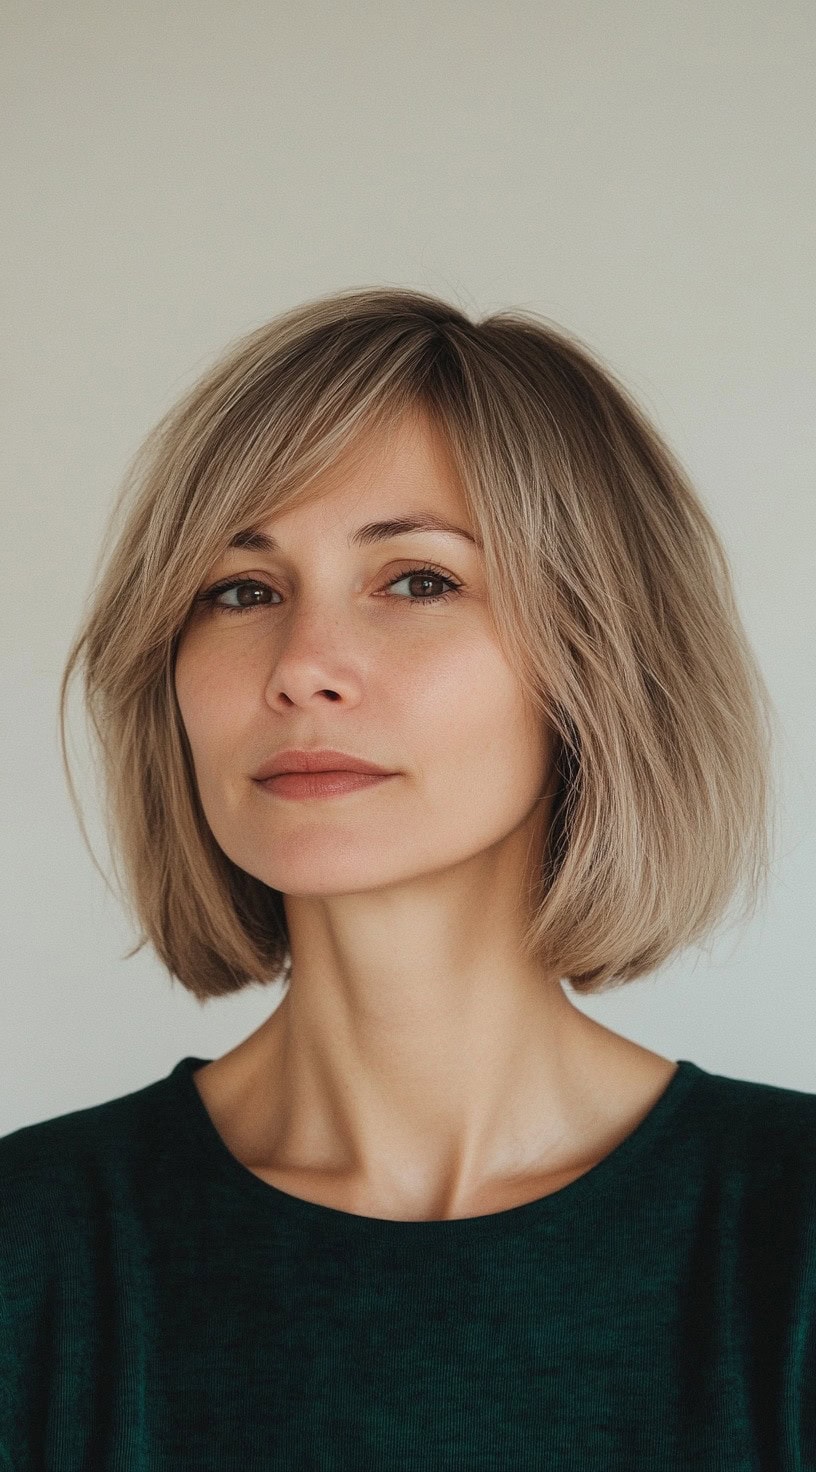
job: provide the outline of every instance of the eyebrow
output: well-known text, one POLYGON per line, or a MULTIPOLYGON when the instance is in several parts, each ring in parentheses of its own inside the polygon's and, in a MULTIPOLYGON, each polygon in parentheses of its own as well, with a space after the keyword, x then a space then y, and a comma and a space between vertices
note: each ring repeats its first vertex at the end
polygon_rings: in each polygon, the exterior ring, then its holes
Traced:
MULTIPOLYGON (((362 546, 376 543, 414 532, 442 532, 458 536, 478 547, 484 546, 481 539, 472 532, 450 523, 432 513, 423 513, 389 520, 368 522, 349 535, 348 546, 362 546)), ((228 544, 228 549, 240 549, 271 553, 282 550, 276 540, 258 529, 250 529, 236 533, 228 544)))

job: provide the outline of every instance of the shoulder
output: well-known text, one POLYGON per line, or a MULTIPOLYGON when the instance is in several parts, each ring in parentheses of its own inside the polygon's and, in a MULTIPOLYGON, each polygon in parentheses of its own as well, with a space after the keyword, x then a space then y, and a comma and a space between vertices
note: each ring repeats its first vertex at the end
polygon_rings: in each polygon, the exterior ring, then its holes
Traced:
POLYGON ((20 1127, 0 1138, 0 1272, 14 1276, 57 1252, 64 1254, 73 1240, 101 1220, 122 1193, 122 1183, 156 1150, 166 1092, 164 1079, 130 1093, 20 1127))
POLYGON ((816 1093, 785 1086, 703 1071, 699 1092, 701 1105, 714 1125, 736 1131, 740 1138, 759 1147, 763 1144, 803 1152, 805 1157, 816 1149, 816 1093))
POLYGON ((108 1142, 122 1142, 139 1127, 159 1103, 166 1086, 166 1079, 161 1079, 129 1093, 20 1127, 0 1137, 0 1172, 5 1183, 33 1184, 37 1179, 44 1179, 44 1173, 74 1171, 104 1150, 108 1142))
POLYGON ((690 1099, 695 1126, 690 1133, 690 1154, 697 1154, 700 1171, 710 1185, 715 1177, 723 1196, 753 1219, 765 1220, 781 1231, 797 1222, 809 1235, 816 1233, 816 1094, 790 1087, 703 1072, 690 1099))

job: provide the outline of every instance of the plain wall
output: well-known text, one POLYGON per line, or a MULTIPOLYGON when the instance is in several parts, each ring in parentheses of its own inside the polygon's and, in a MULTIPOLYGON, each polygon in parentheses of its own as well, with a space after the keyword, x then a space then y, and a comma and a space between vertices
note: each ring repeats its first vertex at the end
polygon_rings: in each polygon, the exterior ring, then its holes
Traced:
MULTIPOLYGON (((340 287, 400 284, 431 290, 477 314, 508 305, 529 307, 579 335, 624 379, 688 467, 728 551, 743 616, 781 719, 782 833, 769 900, 749 924, 611 996, 575 1001, 601 1022, 672 1058, 690 1058, 711 1071, 816 1091, 816 967, 814 963, 816 646, 816 511, 814 507, 814 47, 816 15, 810 0, 662 0, 572 0, 568 3, 260 3, 27 3, 7 3, 2 14, 5 355, 2 401, 2 845, 0 852, 3 940, 0 1132, 139 1088, 168 1072, 181 1055, 219 1056, 262 1022, 280 994, 260 987, 200 1008, 148 951, 123 961, 137 937, 92 864, 72 810, 58 752, 56 691, 90 585, 91 566, 125 465, 150 427, 228 341, 293 304, 340 287)), ((108 858, 75 680, 70 708, 74 769, 94 848, 103 866, 108 858)))

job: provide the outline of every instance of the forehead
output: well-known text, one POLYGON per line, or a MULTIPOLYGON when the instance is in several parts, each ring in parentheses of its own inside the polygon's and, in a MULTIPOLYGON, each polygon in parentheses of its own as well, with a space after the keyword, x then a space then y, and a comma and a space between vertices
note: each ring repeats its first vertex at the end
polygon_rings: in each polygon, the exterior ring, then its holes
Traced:
POLYGON ((455 465, 443 433, 429 417, 416 410, 404 415, 394 422, 363 431, 335 464, 327 468, 310 486, 310 492, 349 500, 368 494, 374 497, 408 490, 425 492, 441 509, 460 510, 465 506, 464 496, 455 465))
POLYGON ((308 523, 310 530, 346 528, 350 545, 364 545, 409 531, 456 531, 467 540, 482 545, 472 524, 460 478, 443 433, 428 419, 413 413, 391 425, 362 433, 337 462, 311 481, 304 495, 280 510, 258 519, 251 528, 238 532, 228 545, 270 552, 280 548, 274 533, 308 523))

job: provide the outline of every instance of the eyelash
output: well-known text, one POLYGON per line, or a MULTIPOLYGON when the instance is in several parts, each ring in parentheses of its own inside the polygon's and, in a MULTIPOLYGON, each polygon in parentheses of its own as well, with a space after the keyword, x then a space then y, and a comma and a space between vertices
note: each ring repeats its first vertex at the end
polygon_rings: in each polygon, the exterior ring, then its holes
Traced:
MULTIPOLYGON (((245 586, 269 588, 267 584, 257 579, 242 578, 223 581, 199 596, 197 601, 211 605, 214 612, 232 615, 240 615, 250 613, 259 608, 279 605, 265 605, 258 603, 241 607, 230 607, 216 603, 217 599, 222 593, 245 586)), ((408 577, 420 576, 424 574, 448 583, 449 590, 441 594, 401 600, 409 604, 439 604, 458 594, 462 585, 456 582, 441 570, 428 563, 419 567, 411 567, 402 571, 385 585, 388 588, 408 577)))

